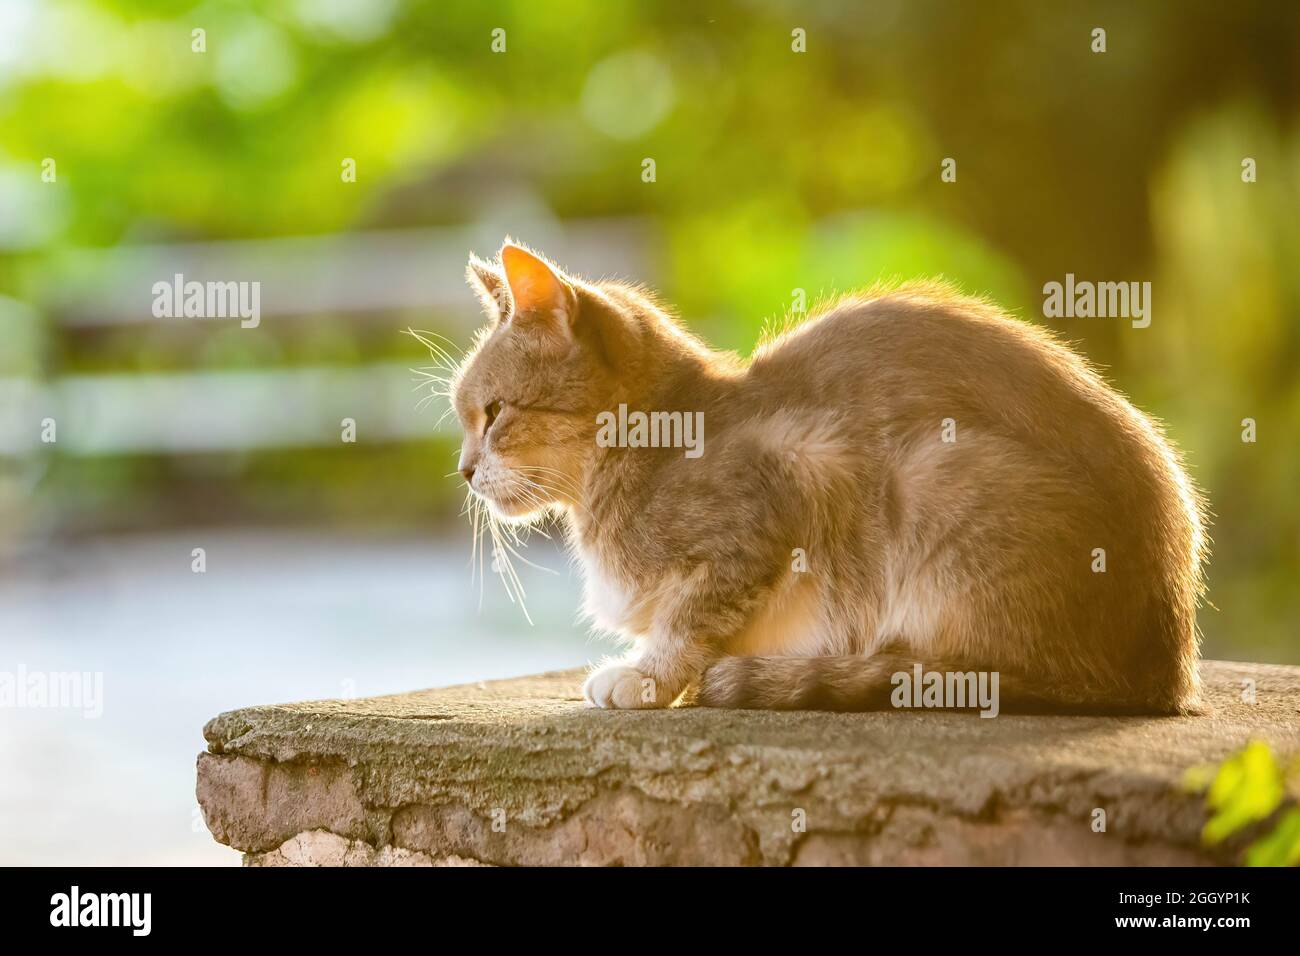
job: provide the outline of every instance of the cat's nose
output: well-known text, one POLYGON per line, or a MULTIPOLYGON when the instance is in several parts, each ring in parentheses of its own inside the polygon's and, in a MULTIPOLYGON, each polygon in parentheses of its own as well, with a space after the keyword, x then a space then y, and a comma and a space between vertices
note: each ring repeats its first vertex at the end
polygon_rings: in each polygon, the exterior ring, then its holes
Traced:
POLYGON ((479 459, 476 449, 469 447, 467 443, 461 450, 458 465, 459 472, 467 483, 471 482, 476 471, 476 465, 479 459))

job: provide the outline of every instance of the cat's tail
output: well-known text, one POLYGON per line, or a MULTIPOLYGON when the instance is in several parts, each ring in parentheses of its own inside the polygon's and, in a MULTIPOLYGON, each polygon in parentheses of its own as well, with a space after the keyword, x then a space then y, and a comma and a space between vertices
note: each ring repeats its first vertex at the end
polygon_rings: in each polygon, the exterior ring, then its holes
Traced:
POLYGON ((1006 671, 993 671, 952 661, 921 660, 905 651, 888 648, 867 656, 775 657, 726 657, 706 670, 692 702, 702 706, 739 709, 861 711, 925 707, 998 712, 1077 714, 1183 714, 1200 712, 1198 705, 1135 695, 1128 691, 1033 681, 1006 671))

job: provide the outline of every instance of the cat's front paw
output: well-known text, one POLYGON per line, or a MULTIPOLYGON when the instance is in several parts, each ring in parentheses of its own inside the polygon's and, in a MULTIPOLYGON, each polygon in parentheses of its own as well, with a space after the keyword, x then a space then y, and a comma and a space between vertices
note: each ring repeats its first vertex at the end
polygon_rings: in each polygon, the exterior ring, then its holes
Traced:
POLYGON ((584 696, 590 705, 608 709, 638 709, 653 708, 661 706, 654 681, 635 668, 621 663, 612 663, 601 666, 588 675, 584 685, 584 696))

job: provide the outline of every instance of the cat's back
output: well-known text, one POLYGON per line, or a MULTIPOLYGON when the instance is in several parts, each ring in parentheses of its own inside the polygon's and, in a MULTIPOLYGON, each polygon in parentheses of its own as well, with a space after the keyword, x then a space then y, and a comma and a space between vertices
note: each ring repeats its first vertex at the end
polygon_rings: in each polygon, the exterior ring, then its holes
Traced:
POLYGON ((888 445, 940 434, 944 422, 951 422, 956 436, 995 436, 1044 461, 1055 461, 1060 472, 1109 500, 1132 499, 1135 510, 1154 523, 1173 522, 1192 536, 1200 523, 1197 497, 1175 453, 1154 422, 1108 385, 1081 357, 1044 330, 1008 316, 986 301, 962 296, 940 283, 906 285, 882 294, 850 297, 771 341, 757 352, 749 368, 745 406, 759 411, 800 406, 812 414, 836 412, 837 426, 875 453, 881 452, 880 435, 888 445))
POLYGON ((996 364, 1005 374, 1030 377, 1040 373, 1072 374, 1086 367, 1074 354, 1031 325, 1012 319, 984 300, 965 296, 940 283, 911 283, 886 292, 851 295, 767 341, 755 353, 750 370, 752 379, 763 382, 796 376, 822 387, 844 380, 863 381, 872 375, 890 378, 901 374, 969 379, 996 364))
POLYGON ((1008 316, 986 301, 963 296, 940 284, 906 285, 881 295, 848 298, 770 342, 757 352, 750 367, 746 407, 761 410, 799 406, 814 415, 834 412, 837 427, 875 456, 911 442, 931 443, 940 439, 945 422, 951 422, 953 444, 977 453, 982 443, 1014 448, 1060 477, 1075 496, 1089 489, 1089 500, 1078 499, 1078 509, 1107 513, 1142 533, 1177 537, 1176 552, 1201 551, 1202 504, 1173 447, 1164 438, 1157 423, 1116 392, 1083 359, 1044 330, 1008 316))
POLYGON ((1035 439, 1059 440, 1061 421, 1068 420, 1083 444, 1130 430, 1141 415, 1111 388, 1076 353, 1056 341, 1049 332, 1008 316, 984 300, 964 296, 940 283, 916 283, 882 293, 849 297, 766 343, 755 354, 747 375, 748 398, 756 407, 800 405, 851 410, 868 420, 894 422, 923 421, 928 425, 947 417, 1035 439))

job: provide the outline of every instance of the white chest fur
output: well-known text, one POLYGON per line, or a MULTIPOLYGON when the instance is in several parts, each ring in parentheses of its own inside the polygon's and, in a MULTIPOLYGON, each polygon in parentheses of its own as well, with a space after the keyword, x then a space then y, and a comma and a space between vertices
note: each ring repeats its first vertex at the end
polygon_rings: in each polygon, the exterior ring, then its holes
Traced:
POLYGON ((631 602, 627 590, 592 562, 588 561, 585 565, 584 606, 585 613, 601 628, 613 631, 621 630, 631 602))
POLYGON ((651 628, 655 612, 661 602, 655 598, 663 591, 659 582, 638 582, 634 585, 623 580, 604 565, 591 549, 583 548, 579 551, 584 571, 584 612, 599 628, 631 637, 637 637, 648 633, 651 628))

